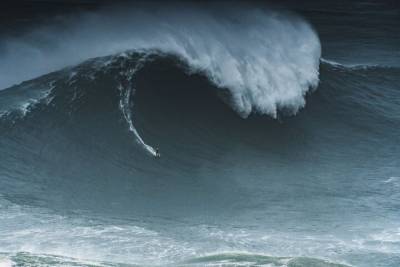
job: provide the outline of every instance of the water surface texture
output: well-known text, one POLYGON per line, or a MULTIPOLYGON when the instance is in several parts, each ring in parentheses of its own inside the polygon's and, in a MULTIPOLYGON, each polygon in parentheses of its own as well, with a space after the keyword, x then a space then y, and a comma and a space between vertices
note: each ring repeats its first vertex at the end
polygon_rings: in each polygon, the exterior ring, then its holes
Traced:
POLYGON ((285 1, 279 5, 255 3, 213 4, 199 3, 132 3, 122 6, 101 4, 67 12, 48 12, 45 18, 32 18, 30 25, 8 22, 16 28, 4 30, 0 38, 0 266, 162 266, 381 267, 400 267, 400 22, 400 10, 396 3, 381 1, 306 1, 302 3, 285 1), (155 157, 157 148, 162 157, 155 157))

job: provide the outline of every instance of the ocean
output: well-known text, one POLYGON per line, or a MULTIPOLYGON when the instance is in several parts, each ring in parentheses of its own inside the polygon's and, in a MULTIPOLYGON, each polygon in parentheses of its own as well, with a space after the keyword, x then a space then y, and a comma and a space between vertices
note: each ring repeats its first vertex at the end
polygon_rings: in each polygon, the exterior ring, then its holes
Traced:
POLYGON ((255 2, 247 3, 128 3, 106 5, 93 9, 47 16, 42 22, 0 35, 0 266, 216 266, 331 267, 335 266, 400 267, 400 23, 400 10, 394 1, 306 1, 302 3, 287 1, 279 5, 255 2))

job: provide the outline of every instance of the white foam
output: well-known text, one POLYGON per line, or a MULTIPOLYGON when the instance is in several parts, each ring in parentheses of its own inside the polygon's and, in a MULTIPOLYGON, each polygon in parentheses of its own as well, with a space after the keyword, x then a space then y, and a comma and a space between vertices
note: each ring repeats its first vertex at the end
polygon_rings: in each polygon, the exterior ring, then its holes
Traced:
POLYGON ((386 180, 383 182, 386 183, 397 185, 400 185, 400 177, 396 176, 391 176, 393 177, 390 177, 386 180))
POLYGON ((382 231, 379 233, 372 234, 371 237, 372 240, 381 242, 386 243, 384 242, 391 243, 395 243, 399 244, 400 242, 400 226, 399 228, 391 229, 389 229, 382 231))
POLYGON ((40 93, 34 97, 29 98, 14 105, 12 105, 5 110, 0 110, 0 118, 4 116, 6 116, 16 112, 22 117, 24 117, 40 103, 45 103, 43 104, 49 105, 53 99, 50 95, 52 91, 55 87, 53 82, 48 83, 48 87, 44 89, 39 89, 40 93))
MULTIPOLYGON (((53 214, 44 209, 16 205, 5 200, 0 197, 0 252, 6 255, 13 255, 24 252, 34 255, 54 255, 71 258, 83 262, 91 261, 96 262, 136 263, 141 264, 168 262, 183 254, 191 255, 193 249, 186 245, 152 230, 139 226, 133 225, 123 221, 111 221, 106 223, 82 216, 78 217, 70 217, 53 214)), ((0 266, 11 266, 12 263, 8 256, 2 258, 0 253, 0 266)))
POLYGON ((239 9, 227 8, 216 10, 209 8, 181 7, 179 8, 150 8, 118 10, 84 14, 77 17, 60 19, 51 26, 40 28, 21 38, 3 40, 0 44, 5 48, 0 65, 0 88, 28 79, 95 56, 102 56, 133 49, 155 49, 176 55, 185 61, 194 71, 206 74, 217 86, 229 89, 233 98, 233 106, 238 113, 245 117, 254 112, 276 116, 277 110, 282 107, 289 108, 295 112, 305 105, 304 96, 309 89, 317 86, 319 72, 320 44, 316 33, 303 19, 270 11, 244 7, 239 9))
POLYGON ((353 70, 366 70, 376 68, 391 68, 393 67, 383 65, 371 64, 345 64, 337 62, 336 61, 323 58, 322 58, 319 60, 323 63, 333 66, 333 67, 346 69, 353 70))
POLYGON ((7 258, 1 258, 1 255, 0 258, 0 267, 10 267, 14 265, 14 262, 11 260, 7 258))

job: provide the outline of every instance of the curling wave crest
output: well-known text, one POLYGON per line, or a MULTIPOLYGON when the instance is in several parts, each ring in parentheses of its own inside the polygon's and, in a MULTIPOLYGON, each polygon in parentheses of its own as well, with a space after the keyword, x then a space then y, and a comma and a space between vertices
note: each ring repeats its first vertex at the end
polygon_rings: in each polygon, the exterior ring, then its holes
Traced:
POLYGON ((158 9, 140 8, 81 14, 77 17, 59 18, 50 26, 37 28, 28 35, 12 39, 6 39, 1 43, 0 88, 4 88, 16 83, 77 63, 89 58, 108 55, 128 50, 156 50, 179 57, 189 66, 190 71, 203 73, 220 88, 228 89, 232 98, 232 106, 241 116, 246 117, 253 112, 275 116, 280 107, 295 112, 305 105, 304 96, 310 88, 316 88, 319 80, 319 61, 321 53, 321 46, 317 35, 309 24, 296 16, 258 9, 227 9, 222 14, 212 9, 188 7, 158 9))

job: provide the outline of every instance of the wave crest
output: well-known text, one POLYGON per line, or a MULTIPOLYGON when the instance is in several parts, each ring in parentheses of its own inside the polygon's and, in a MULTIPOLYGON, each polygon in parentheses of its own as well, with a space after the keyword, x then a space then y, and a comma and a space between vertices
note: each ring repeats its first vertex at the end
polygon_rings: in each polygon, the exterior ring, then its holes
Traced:
POLYGON ((295 16, 251 8, 217 10, 191 7, 164 9, 136 8, 83 14, 78 17, 61 19, 53 26, 40 28, 26 36, 17 39, 4 41, 2 45, 6 48, 0 64, 0 88, 79 62, 88 58, 107 55, 128 50, 149 50, 154 49, 177 56, 187 63, 191 71, 204 73, 218 87, 228 89, 232 97, 232 106, 243 118, 254 112, 275 116, 279 108, 288 108, 294 112, 305 105, 304 96, 309 89, 317 86, 318 80, 321 49, 318 37, 309 24, 295 16))

